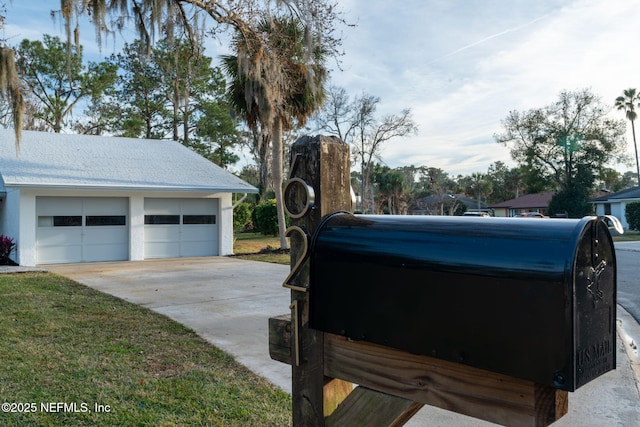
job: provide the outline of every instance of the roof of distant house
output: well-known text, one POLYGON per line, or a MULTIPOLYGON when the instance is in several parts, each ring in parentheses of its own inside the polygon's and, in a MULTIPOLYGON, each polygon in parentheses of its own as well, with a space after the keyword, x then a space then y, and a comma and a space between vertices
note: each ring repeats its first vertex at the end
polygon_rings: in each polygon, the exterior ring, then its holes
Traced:
POLYGON ((492 208, 524 209, 534 209, 545 208, 548 206, 549 202, 555 193, 555 191, 547 191, 540 193, 523 195, 523 196, 509 200, 490 206, 492 208))
POLYGON ((52 188, 68 188, 204 192, 229 192, 256 193, 257 189, 234 175, 175 141, 125 138, 23 131, 18 150, 16 150, 14 130, 0 130, 0 175, 4 186, 52 188))
POLYGON ((632 187, 613 193, 609 193, 596 198, 589 200, 593 203, 611 201, 627 200, 636 199, 640 199, 640 187, 632 187))

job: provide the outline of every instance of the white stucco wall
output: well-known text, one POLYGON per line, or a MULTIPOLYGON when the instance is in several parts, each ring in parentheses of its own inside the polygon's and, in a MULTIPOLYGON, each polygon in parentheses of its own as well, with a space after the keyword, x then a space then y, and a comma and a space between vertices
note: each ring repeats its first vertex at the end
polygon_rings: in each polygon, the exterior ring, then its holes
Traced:
POLYGON ((19 234, 20 216, 19 206, 20 202, 20 190, 10 188, 5 190, 6 192, 6 196, 2 203, 0 210, 0 233, 8 237, 13 238, 17 245, 16 253, 13 256, 14 261, 20 262, 20 250, 23 248, 19 234))
MULTIPOLYGON (((610 203, 611 211, 611 215, 615 216, 621 223, 624 230, 629 230, 629 225, 626 219, 625 214, 626 206, 627 202, 623 201, 618 202, 614 202, 610 203)), ((595 214, 599 216, 605 214, 605 203, 596 203, 595 214)))
POLYGON ((144 196, 140 195, 134 195, 129 198, 129 213, 130 217, 129 222, 130 237, 129 244, 129 252, 130 260, 135 261, 144 260, 144 196))
POLYGON ((626 202, 623 202, 619 203, 615 203, 611 204, 611 214, 620 220, 620 221, 622 225, 625 230, 629 230, 629 225, 626 219, 625 213, 626 207, 626 202))
POLYGON ((218 233, 219 231, 219 254, 223 256, 233 254, 233 218, 232 193, 221 193, 216 195, 219 199, 219 207, 220 211, 219 216, 220 219, 218 233))
POLYGON ((16 251, 13 257, 14 261, 22 265, 29 266, 34 266, 36 262, 36 222, 35 199, 34 193, 27 190, 22 190, 14 188, 6 188, 6 198, 2 203, 2 207, 0 211, 0 232, 8 237, 13 238, 16 243, 16 251))

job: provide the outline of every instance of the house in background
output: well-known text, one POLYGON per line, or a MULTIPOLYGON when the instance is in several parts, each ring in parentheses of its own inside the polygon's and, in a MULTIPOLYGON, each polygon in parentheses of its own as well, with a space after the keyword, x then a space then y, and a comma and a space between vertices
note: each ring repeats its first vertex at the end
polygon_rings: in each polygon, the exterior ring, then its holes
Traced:
POLYGON ((490 211, 484 202, 478 203, 478 201, 461 195, 445 194, 434 195, 416 199, 408 209, 408 215, 459 215, 468 210, 475 211, 479 210, 488 212, 490 211))
POLYGON ((257 189, 177 142, 171 141, 88 136, 24 131, 17 151, 13 130, 0 130, 0 233, 14 239, 18 243, 14 261, 26 266, 39 264, 223 255, 233 253, 233 193, 256 193, 257 189))
POLYGON ((625 210, 626 212, 626 205, 632 202, 640 202, 640 187, 632 187, 618 192, 606 194, 590 200, 590 201, 595 207, 595 211, 596 215, 611 215, 616 217, 621 222, 624 229, 629 230, 629 225, 626 219, 625 210))
POLYGON ((511 217, 528 212, 538 212, 546 216, 549 202, 555 193, 555 191, 547 191, 541 193, 533 194, 529 194, 490 206, 494 211, 494 217, 511 217))

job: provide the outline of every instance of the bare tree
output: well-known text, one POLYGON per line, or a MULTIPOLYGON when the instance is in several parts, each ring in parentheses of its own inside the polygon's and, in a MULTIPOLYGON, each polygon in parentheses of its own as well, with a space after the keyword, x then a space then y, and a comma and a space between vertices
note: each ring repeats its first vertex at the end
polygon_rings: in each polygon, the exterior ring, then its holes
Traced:
POLYGON ((336 136, 345 142, 348 142, 353 133, 356 125, 354 104, 350 99, 345 89, 335 86, 330 86, 327 91, 325 103, 321 111, 317 113, 314 117, 315 124, 317 128, 332 135, 336 136))
POLYGON ((377 161, 381 161, 380 152, 384 143, 392 139, 417 133, 418 127, 412 118, 410 109, 406 109, 397 114, 390 114, 380 118, 375 117, 380 98, 372 95, 364 94, 349 102, 345 90, 333 87, 329 91, 328 101, 316 119, 319 130, 337 136, 351 145, 353 161, 360 165, 362 184, 361 193, 363 210, 372 210, 374 206, 374 196, 371 181, 372 166, 377 161))

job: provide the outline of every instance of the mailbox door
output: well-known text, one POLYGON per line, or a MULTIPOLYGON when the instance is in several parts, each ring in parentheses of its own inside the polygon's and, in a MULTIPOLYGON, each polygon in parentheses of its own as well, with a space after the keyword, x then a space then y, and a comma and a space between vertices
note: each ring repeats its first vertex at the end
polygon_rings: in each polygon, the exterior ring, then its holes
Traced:
POLYGON ((577 388, 616 367, 616 313, 617 277, 615 252, 611 236, 605 224, 600 221, 592 221, 590 225, 583 233, 576 259, 574 300, 575 314, 575 332, 574 381, 577 388))

